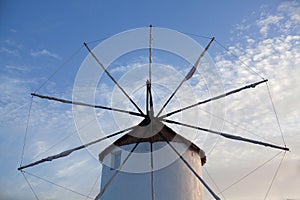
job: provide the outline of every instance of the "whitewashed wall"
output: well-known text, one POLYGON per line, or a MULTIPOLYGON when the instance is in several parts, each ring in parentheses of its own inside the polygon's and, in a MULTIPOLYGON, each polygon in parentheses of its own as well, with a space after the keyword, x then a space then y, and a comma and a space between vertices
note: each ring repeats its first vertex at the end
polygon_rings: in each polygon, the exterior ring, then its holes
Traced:
MULTIPOLYGON (((166 142, 157 142, 153 144, 154 153, 153 154, 155 171, 154 172, 155 200, 184 200, 203 200, 203 186, 190 170, 169 146, 166 142)), ((133 155, 131 155, 122 169, 125 170, 119 172, 101 198, 103 200, 116 200, 120 199, 137 200, 151 200, 151 182, 150 145, 147 141, 139 144, 133 155)), ((197 173, 201 175, 201 161, 198 153, 193 150, 187 148, 185 144, 173 142, 172 145, 175 146, 178 151, 183 152, 183 156, 197 172, 197 173)), ((104 164, 102 170, 101 190, 115 172, 116 170, 104 164)), ((123 150, 121 156, 121 162, 123 161, 135 144, 131 144, 121 147, 127 151, 123 150)), ((111 157, 113 152, 121 150, 117 147, 104 157, 104 163, 111 163, 111 157)))

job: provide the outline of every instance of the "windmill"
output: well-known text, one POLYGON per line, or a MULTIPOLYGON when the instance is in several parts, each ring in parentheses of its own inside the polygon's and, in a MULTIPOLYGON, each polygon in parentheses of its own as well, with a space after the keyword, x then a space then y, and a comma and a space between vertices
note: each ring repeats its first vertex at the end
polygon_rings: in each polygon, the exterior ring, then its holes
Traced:
POLYGON ((88 50, 90 58, 92 58, 136 110, 134 111, 118 108, 91 104, 81 101, 69 100, 33 93, 31 95, 37 97, 73 105, 106 110, 140 117, 141 119, 139 123, 133 126, 116 132, 82 145, 19 167, 18 170, 22 171, 30 167, 46 162, 65 157, 76 151, 83 149, 108 139, 126 133, 110 145, 99 154, 99 159, 104 165, 102 172, 101 188, 95 199, 156 199, 203 199, 203 187, 211 194, 214 199, 221 199, 205 181, 201 175, 201 165, 205 163, 205 154, 201 148, 196 145, 191 141, 171 129, 168 124, 172 124, 206 132, 212 134, 228 139, 240 141, 273 148, 285 151, 290 151, 287 147, 243 137, 204 127, 196 126, 168 118, 174 115, 207 103, 215 101, 267 82, 267 79, 249 84, 210 98, 202 100, 190 105, 176 109, 170 112, 164 112, 168 105, 187 81, 191 79, 199 67, 204 56, 214 41, 214 36, 207 44, 187 73, 159 110, 154 109, 152 71, 152 48, 152 31, 153 27, 150 24, 149 33, 149 65, 148 78, 146 81, 145 111, 139 106, 113 76, 93 50, 84 42, 84 47, 88 50), (127 166, 136 166, 136 163, 144 163, 144 171, 137 173, 123 169, 127 166), (163 167, 156 167, 160 160, 173 156, 173 160, 163 167), (132 155, 137 152, 145 154, 140 160, 137 156, 132 155), (163 153, 159 150, 164 149, 163 153))

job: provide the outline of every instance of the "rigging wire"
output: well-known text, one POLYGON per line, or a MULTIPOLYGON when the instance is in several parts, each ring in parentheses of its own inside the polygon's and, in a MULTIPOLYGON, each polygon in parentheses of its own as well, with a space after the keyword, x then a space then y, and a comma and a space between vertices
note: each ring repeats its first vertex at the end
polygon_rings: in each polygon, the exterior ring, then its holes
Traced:
POLYGON ((226 200, 226 199, 222 192, 220 192, 221 190, 220 189, 210 174, 206 168, 206 167, 201 168, 204 169, 206 173, 212 182, 215 186, 219 192, 218 194, 221 194, 224 200, 226 200))
MULTIPOLYGON (((257 75, 261 78, 263 79, 265 78, 253 69, 250 67, 252 66, 250 66, 243 61, 235 54, 227 48, 220 42, 217 40, 215 40, 216 43, 226 51, 230 54, 236 58, 251 71, 257 75)), ((201 38, 212 39, 212 37, 205 36, 191 33, 182 32, 180 32, 184 34, 193 36, 201 38)))
POLYGON ((272 105, 273 111, 275 115, 278 127, 281 134, 282 140, 284 144, 285 147, 286 145, 285 140, 284 138, 282 129, 280 123, 277 112, 275 108, 274 102, 272 97, 271 92, 267 83, 266 84, 268 91, 269 97, 272 105))
POLYGON ((253 67, 251 67, 246 63, 243 61, 235 54, 227 48, 217 40, 216 39, 216 43, 220 46, 230 54, 234 57, 238 59, 244 66, 257 75, 263 80, 266 79, 261 75, 255 70, 251 68, 253 67))
POLYGON ((259 169, 261 168, 274 159, 282 153, 283 152, 279 152, 272 157, 261 164, 259 165, 255 168, 243 176, 242 177, 231 184, 223 189, 220 193, 223 193, 238 183, 245 179, 249 176, 255 172, 259 169))
POLYGON ((179 32, 184 34, 193 36, 206 39, 212 39, 212 37, 202 35, 194 34, 195 33, 181 32, 179 30, 179 32))
POLYGON ((269 142, 274 142, 270 140, 257 134, 252 131, 249 130, 241 125, 237 124, 239 123, 235 121, 230 121, 226 119, 223 117, 218 116, 206 110, 199 108, 200 110, 205 112, 217 118, 222 120, 227 123, 232 125, 233 126, 237 128, 239 128, 249 133, 250 134, 254 135, 269 142))
POLYGON ((39 200, 38 196, 37 195, 32 186, 27 178, 24 173, 24 171, 22 171, 22 174, 27 183, 30 188, 30 189, 37 200, 39 200))
MULTIPOLYGON (((92 40, 85 43, 89 44, 96 43, 97 42, 101 42, 114 36, 108 36, 98 39, 92 40)), ((155 27, 157 26, 153 26, 151 27, 155 27)), ((146 28, 148 27, 143 27, 146 28)))
POLYGON ((276 170, 271 182, 266 194, 264 198, 264 200, 268 197, 270 191, 275 180, 275 178, 276 178, 282 163, 284 158, 286 154, 286 151, 283 155, 282 159, 281 159, 279 164, 276 170))
MULTIPOLYGON (((2 118, 2 119, 6 117, 7 116, 8 116, 24 107, 30 104, 30 102, 26 102, 28 103, 25 103, 12 110, 9 110, 8 112, 1 114, 0 118, 2 118)), ((8 95, 9 98, 13 99, 12 95, 11 97, 8 95)))
POLYGON ((88 44, 92 44, 97 42, 101 42, 111 37, 112 36, 109 36, 105 37, 98 39, 86 42, 88 44))
POLYGON ((29 172, 22 170, 22 172, 27 174, 31 176, 46 182, 53 185, 68 191, 81 196, 86 197, 89 199, 93 199, 93 198, 87 195, 81 193, 74 190, 58 184, 53 182, 49 180, 33 174, 29 172))
MULTIPOLYGON (((96 179, 91 188, 89 194, 88 192, 88 196, 92 196, 91 195, 94 189, 97 184, 98 180, 100 180, 101 175, 99 172, 99 174, 96 178, 96 179)), ((89 198, 88 197, 84 200, 88 200, 89 198)))
POLYGON ((39 86, 33 93, 35 93, 39 91, 42 87, 46 85, 46 83, 48 83, 50 79, 52 79, 62 68, 76 56, 80 51, 83 47, 83 44, 81 47, 76 50, 72 55, 71 53, 71 56, 66 59, 53 73, 39 86))
POLYGON ((217 138, 217 140, 210 149, 207 153, 207 156, 211 154, 216 147, 219 142, 220 138, 217 138))
POLYGON ((20 166, 22 166, 23 162, 25 149, 26 143, 28 132, 30 118, 32 106, 33 100, 33 96, 31 96, 29 108, 27 119, 25 131, 23 143, 23 145, 21 153, 21 157, 20 166))

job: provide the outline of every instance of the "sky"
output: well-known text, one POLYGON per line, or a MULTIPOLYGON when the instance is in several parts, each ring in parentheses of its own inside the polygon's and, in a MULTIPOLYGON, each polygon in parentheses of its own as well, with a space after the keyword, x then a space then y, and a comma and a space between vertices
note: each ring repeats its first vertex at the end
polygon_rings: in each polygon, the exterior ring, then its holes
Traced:
MULTIPOLYGON (((291 151, 285 154, 273 149, 228 140, 202 133, 203 137, 199 137, 193 141, 207 152, 208 160, 203 172, 204 178, 222 199, 273 199, 277 200, 300 199, 300 138, 299 134, 300 122, 300 67, 300 1, 260 0, 244 2, 233 0, 226 1, 206 0, 184 2, 180 1, 114 1, 28 1, 0 0, 0 7, 0 160, 1 164, 0 183, 0 199, 84 199, 95 196, 100 186, 101 166, 94 152, 104 147, 98 146, 72 154, 68 157, 27 169, 24 177, 17 169, 21 162, 25 164, 79 145, 98 135, 92 133, 94 126, 88 124, 89 117, 83 118, 83 125, 74 121, 77 115, 72 112, 72 106, 31 97, 32 92, 62 98, 71 99, 76 76, 88 52, 83 46, 84 41, 93 48, 106 39, 118 33, 137 28, 147 28, 151 24, 155 27, 169 28, 185 34, 205 48, 211 37, 217 38, 209 50, 202 67, 189 83, 193 90, 193 98, 186 98, 185 90, 177 95, 185 103, 196 102, 201 99, 213 96, 219 92, 231 90, 259 80, 263 77, 268 79, 268 84, 262 84, 253 89, 236 94, 214 104, 209 104, 192 111, 202 117, 195 121, 190 113, 183 114, 184 122, 204 126, 209 124, 210 128, 243 136, 288 146, 291 151), (282 162, 274 180, 272 180, 282 158, 282 162), (214 86, 220 84, 223 88, 215 90, 214 86), (76 128, 82 130, 78 135, 76 128), (250 174, 255 168, 259 169, 250 174), (268 193, 272 181, 272 186, 268 193)), ((164 52, 154 51, 153 58, 168 76, 158 80, 154 98, 159 103, 164 101, 170 92, 175 87, 177 78, 184 76, 189 68, 187 62, 164 52), (163 88, 159 88, 163 84, 170 84, 163 88)), ((128 90, 132 90, 133 85, 126 85, 127 76, 132 77, 133 70, 143 69, 148 61, 148 51, 141 50, 123 55, 109 66, 112 72, 128 90)), ((97 86, 95 102, 108 106, 122 103, 130 109, 135 109, 124 101, 114 102, 112 98, 119 98, 117 90, 107 77, 102 76, 97 86)), ((115 131, 124 118, 103 111, 97 111, 96 116, 103 132, 115 131), (116 120, 114 124, 109 123, 112 117, 116 120)), ((138 103, 143 90, 134 85, 133 96, 138 103)), ((174 129, 187 136, 190 130, 173 126, 174 129)), ((183 102, 174 101, 168 108, 172 110, 183 102)), ((128 123, 134 123, 137 119, 129 119, 128 123)), ((212 199, 207 192, 204 199, 212 199)))

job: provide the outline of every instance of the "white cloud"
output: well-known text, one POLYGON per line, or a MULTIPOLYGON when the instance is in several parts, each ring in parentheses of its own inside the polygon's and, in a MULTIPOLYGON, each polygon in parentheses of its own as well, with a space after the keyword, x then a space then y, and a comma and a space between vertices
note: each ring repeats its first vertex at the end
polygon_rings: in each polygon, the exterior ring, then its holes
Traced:
POLYGON ((18 31, 14 29, 10 29, 9 31, 13 33, 16 33, 18 31))
POLYGON ((22 49, 23 46, 20 44, 19 44, 16 42, 12 40, 7 39, 7 40, 4 41, 6 44, 12 47, 14 47, 18 49, 22 49))
POLYGON ((129 65, 125 66, 121 65, 123 66, 115 67, 109 72, 113 74, 114 73, 125 73, 127 70, 128 72, 128 70, 130 66, 129 65))
POLYGON ((257 22, 257 24, 260 29, 260 33, 264 36, 266 37, 267 36, 269 32, 270 26, 274 25, 277 26, 279 25, 279 22, 284 18, 281 16, 268 16, 262 19, 259 19, 257 22))
POLYGON ((13 50, 3 47, 0 48, 0 53, 5 53, 9 55, 15 56, 19 56, 19 52, 15 49, 13 50))
POLYGON ((6 65, 5 68, 6 71, 9 72, 14 72, 12 73, 19 72, 26 72, 30 71, 30 67, 29 67, 22 65, 6 65))
POLYGON ((56 174, 58 177, 62 177, 63 178, 67 176, 75 175, 77 174, 73 174, 78 170, 81 169, 86 166, 86 165, 88 161, 88 159, 86 159, 78 161, 74 164, 69 166, 62 169, 58 170, 56 174))
POLYGON ((299 32, 300 28, 300 5, 298 1, 287 1, 280 4, 277 9, 277 13, 272 15, 265 14, 260 17, 256 22, 257 26, 260 30, 261 35, 265 37, 266 37, 271 34, 271 35, 275 32, 285 34, 293 32, 295 33, 299 32))
POLYGON ((58 59, 60 60, 61 58, 60 56, 54 53, 49 51, 50 50, 44 49, 36 51, 35 50, 31 50, 31 56, 37 57, 40 56, 48 56, 53 58, 58 59))
POLYGON ((300 11, 299 2, 295 1, 285 1, 287 2, 283 2, 280 6, 279 4, 278 9, 279 12, 283 12, 287 14, 290 18, 293 21, 291 22, 299 25, 300 23, 300 11))
MULTIPOLYGON (((283 2, 278 8, 276 14, 262 16, 257 20, 255 25, 252 25, 246 29, 238 29, 237 32, 244 31, 242 38, 229 48, 238 58, 269 80, 269 86, 286 142, 287 146, 291 148, 292 152, 287 154, 273 187, 269 196, 270 199, 278 199, 299 198, 299 193, 296 192, 296 185, 299 185, 299 181, 290 179, 291 176, 296 177, 300 175, 294 166, 299 166, 300 159, 299 138, 296 130, 299 130, 300 118, 299 102, 300 96, 300 44, 300 37, 298 33, 300 20, 299 15, 299 2, 283 2), (258 29, 260 34, 258 35, 252 31, 258 29), (287 170, 288 166, 294 168, 291 171, 287 170), (289 183, 288 187, 283 183, 289 183)), ((270 100, 267 87, 264 84, 254 89, 241 92, 227 98, 227 120, 238 125, 234 126, 226 122, 224 128, 225 132, 237 133, 252 138, 267 141, 259 137, 263 137, 277 144, 283 145, 283 143, 270 100), (253 133, 249 133, 242 129, 245 128, 253 133)), ((225 139, 218 142, 212 156, 207 160, 211 163, 206 167, 212 167, 208 170, 216 174, 217 183, 222 188, 242 176, 242 172, 246 174, 241 167, 242 158, 249 157, 248 166, 258 162, 261 158, 271 154, 274 151, 268 148, 261 151, 255 149, 262 149, 259 147, 231 142, 225 139), (232 177, 225 177, 227 168, 221 169, 222 175, 218 169, 214 169, 213 164, 220 161, 223 157, 228 157, 227 161, 223 164, 228 163, 230 171, 236 171, 235 175, 227 171, 232 177), (229 158, 230 156, 238 155, 236 159, 229 158), (244 153, 251 153, 251 157, 244 153), (225 155, 224 148, 227 152, 225 155)), ((221 67, 221 72, 224 78, 224 83, 231 87, 237 86, 248 81, 252 82, 256 79, 260 79, 256 74, 252 72, 240 63, 230 60, 228 55, 224 55, 217 58, 217 65, 221 67)), ((234 199, 244 198, 244 194, 249 194, 249 185, 253 185, 252 189, 263 198, 266 191, 259 188, 267 187, 269 183, 265 181, 271 178, 279 162, 277 158, 277 163, 274 163, 249 177, 244 186, 236 186, 229 192, 224 194, 227 198, 234 199), (264 183, 257 188, 255 183, 264 183), (259 174, 264 174, 264 176, 259 176, 259 174)), ((249 197, 251 199, 257 198, 257 196, 249 197)), ((246 27, 246 25, 241 25, 241 27, 246 27)))

